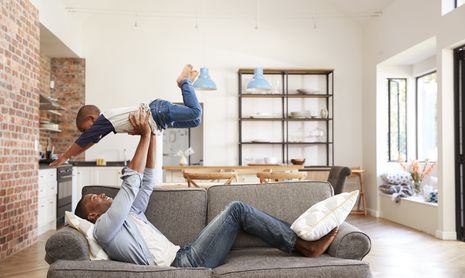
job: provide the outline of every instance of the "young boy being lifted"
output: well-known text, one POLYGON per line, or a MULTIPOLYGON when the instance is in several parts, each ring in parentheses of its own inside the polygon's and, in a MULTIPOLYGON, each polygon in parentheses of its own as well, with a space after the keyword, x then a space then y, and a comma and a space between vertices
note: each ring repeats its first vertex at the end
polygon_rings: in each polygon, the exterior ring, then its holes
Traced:
POLYGON ((132 134, 134 129, 129 120, 129 115, 140 110, 146 111, 152 132, 161 131, 167 128, 189 128, 196 127, 200 124, 202 111, 192 84, 198 75, 197 71, 193 69, 192 65, 188 64, 183 69, 176 81, 182 92, 183 100, 184 105, 178 105, 162 99, 157 99, 148 104, 141 104, 140 106, 115 108, 101 113, 100 109, 94 105, 85 105, 80 108, 76 117, 76 125, 78 129, 83 134, 56 160, 49 165, 54 167, 58 166, 75 156, 85 151, 98 142, 111 132, 116 133, 127 133, 132 134))

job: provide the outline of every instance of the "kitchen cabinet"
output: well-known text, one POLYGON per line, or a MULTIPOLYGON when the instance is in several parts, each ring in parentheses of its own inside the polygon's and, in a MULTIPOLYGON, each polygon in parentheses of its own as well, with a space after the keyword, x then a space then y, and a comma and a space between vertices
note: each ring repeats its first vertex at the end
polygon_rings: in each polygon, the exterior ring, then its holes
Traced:
MULTIPOLYGON (((99 185, 119 187, 121 186, 121 176, 122 166, 116 166, 114 167, 110 166, 91 166, 87 167, 75 167, 76 181, 76 203, 80 200, 81 196, 82 188, 88 185, 99 185)), ((75 206, 73 204, 73 209, 75 206)))
POLYGON ((45 169, 39 170, 38 185, 38 235, 40 235, 47 231, 52 229, 56 229, 56 222, 57 188, 57 182, 56 169, 54 168, 52 169, 45 169))
POLYGON ((313 167, 330 166, 334 164, 334 85, 334 77, 333 70, 319 69, 264 69, 264 75, 270 82, 272 86, 272 91, 247 91, 247 84, 253 77, 254 69, 239 69, 238 73, 239 101, 239 133, 239 165, 244 165, 258 163, 278 163, 289 164, 292 159, 305 159, 305 167, 313 167))

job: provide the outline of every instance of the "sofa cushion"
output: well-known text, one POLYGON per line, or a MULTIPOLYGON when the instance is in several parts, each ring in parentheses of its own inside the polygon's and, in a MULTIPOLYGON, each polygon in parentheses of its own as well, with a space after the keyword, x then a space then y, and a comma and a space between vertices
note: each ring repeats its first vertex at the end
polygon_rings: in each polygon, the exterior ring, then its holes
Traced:
POLYGON ((70 261, 60 260, 51 265, 46 276, 50 278, 66 277, 73 278, 93 278, 91 277, 100 278, 124 277, 129 278, 134 277, 141 278, 145 277, 170 278, 200 278, 211 277, 211 269, 205 268, 184 268, 164 267, 139 265, 114 261, 70 261))
POLYGON ((356 260, 343 259, 331 257, 325 254, 316 258, 309 258, 301 256, 297 254, 288 254, 273 248, 246 248, 242 249, 233 250, 226 259, 225 264, 213 269, 213 277, 264 277, 268 278, 279 277, 332 277, 359 278, 372 277, 368 263, 356 260))
MULTIPOLYGON (((242 201, 284 221, 291 223, 310 207, 320 201, 332 196, 333 190, 331 185, 328 182, 304 181, 302 182, 293 182, 273 183, 261 185, 254 184, 244 185, 225 185, 213 186, 208 189, 208 208, 207 221, 209 222, 220 212, 224 209, 226 205, 233 201, 242 201)), ((254 247, 264 247, 268 245, 258 238, 241 232, 236 239, 233 248, 254 247)))
POLYGON ((291 226, 291 229, 301 238, 308 241, 314 241, 319 239, 328 234, 329 232, 343 223, 351 211, 358 198, 359 192, 360 191, 356 190, 351 192, 344 192, 328 198, 319 202, 311 207, 294 221, 291 226))
MULTIPOLYGON (((145 214, 149 221, 155 226, 174 244, 181 245, 191 242, 206 225, 207 195, 205 189, 164 189, 156 188, 152 194, 145 214)), ((115 187, 99 186, 85 186, 82 191, 83 195, 90 193, 104 193, 108 196, 113 197, 117 194, 119 188, 115 187)))

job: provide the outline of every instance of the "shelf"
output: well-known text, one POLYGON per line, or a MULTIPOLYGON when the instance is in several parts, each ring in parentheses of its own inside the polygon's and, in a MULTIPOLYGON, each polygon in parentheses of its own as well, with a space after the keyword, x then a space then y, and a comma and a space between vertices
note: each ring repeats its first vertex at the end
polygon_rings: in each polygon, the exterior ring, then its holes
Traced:
POLYGON ((276 144, 280 145, 285 143, 282 142, 241 142, 238 144, 244 144, 242 145, 251 144, 276 144))
POLYGON ((245 98, 285 98, 283 97, 292 98, 329 98, 333 96, 332 94, 259 94, 243 93, 238 96, 245 98))
POLYGON ((312 145, 329 145, 334 143, 331 142, 286 142, 282 144, 295 145, 301 145, 305 144, 312 145))
POLYGON ((323 122, 327 121, 331 121, 334 119, 330 118, 241 118, 238 120, 243 121, 286 121, 284 120, 291 121, 323 121, 323 122))
POLYGON ((334 119, 330 118, 287 118, 284 120, 291 121, 331 121, 334 119))
MULTIPOLYGON (((283 74, 311 75, 322 75, 331 74, 333 71, 333 69, 309 69, 303 68, 301 69, 297 68, 283 69, 279 69, 267 68, 269 69, 264 69, 264 74, 277 74, 279 75, 285 73, 283 74)), ((254 74, 254 68, 243 68, 238 70, 239 74, 254 74)))
POLYGON ((57 110, 44 110, 42 111, 47 111, 48 113, 53 114, 57 116, 62 116, 62 114, 61 113, 56 111, 57 110))
POLYGON ((239 144, 245 145, 252 144, 268 144, 285 145, 321 145, 334 144, 331 142, 240 142, 239 144))
POLYGON ((248 118, 241 118, 238 120, 247 121, 282 121, 285 119, 281 118, 259 118, 253 117, 255 118, 250 118, 246 117, 248 118))
POLYGON ((328 98, 334 96, 331 94, 287 94, 287 97, 290 98, 328 98))
POLYGON ((287 95, 281 94, 256 94, 245 93, 241 94, 238 96, 245 98, 282 98, 286 96, 287 95))
POLYGON ((243 163, 243 154, 251 149, 255 150, 253 156, 267 156, 271 155, 281 157, 284 161, 288 161, 290 157, 300 156, 310 158, 306 163, 318 165, 317 167, 328 167, 334 163, 334 69, 276 68, 263 69, 265 76, 274 82, 274 89, 269 91, 252 91, 246 90, 244 85, 249 81, 254 72, 254 68, 240 68, 238 72, 238 105, 239 165, 243 163), (307 125, 324 127, 326 136, 321 138, 311 137, 289 136, 293 127, 307 125), (276 134, 272 138, 277 141, 269 141, 258 139, 244 142, 242 138, 262 138, 261 134, 269 133, 276 134), (303 111, 307 109, 314 109, 311 111, 328 111, 324 114, 314 113, 312 118, 310 111, 303 111), (291 117, 291 111, 299 111, 303 113, 292 112, 292 115, 307 115, 310 117, 291 117), (289 142, 290 138, 300 141, 289 142), (319 154, 313 158, 314 153, 319 154), (318 140, 325 140, 323 143, 318 140))
POLYGON ((57 99, 56 99, 42 95, 41 93, 40 96, 40 101, 39 110, 45 110, 49 111, 56 110, 66 110, 61 106, 59 105, 57 99))
POLYGON ((44 128, 38 128, 41 130, 55 132, 60 132, 62 131, 58 129, 44 128))

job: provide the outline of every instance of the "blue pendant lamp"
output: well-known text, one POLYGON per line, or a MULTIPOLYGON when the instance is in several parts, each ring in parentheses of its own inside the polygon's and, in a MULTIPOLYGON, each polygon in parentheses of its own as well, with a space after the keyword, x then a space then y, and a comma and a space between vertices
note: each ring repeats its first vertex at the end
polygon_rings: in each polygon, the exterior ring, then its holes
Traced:
POLYGON ((200 72, 199 76, 193 85, 194 87, 200 90, 215 90, 217 89, 216 85, 209 75, 208 68, 202 67, 201 69, 200 67, 200 72))
POLYGON ((272 89, 271 85, 270 84, 264 77, 263 72, 263 68, 255 68, 254 71, 254 75, 247 85, 247 91, 268 91, 272 89))

